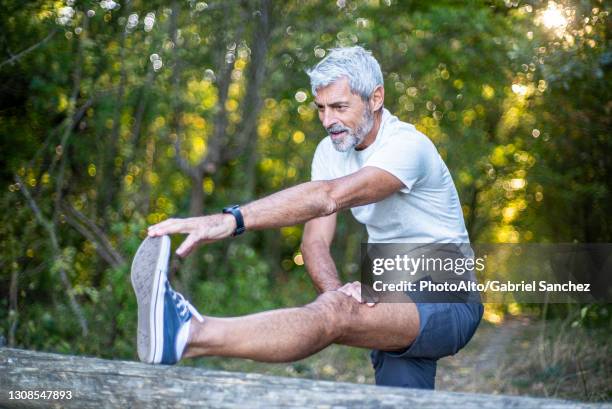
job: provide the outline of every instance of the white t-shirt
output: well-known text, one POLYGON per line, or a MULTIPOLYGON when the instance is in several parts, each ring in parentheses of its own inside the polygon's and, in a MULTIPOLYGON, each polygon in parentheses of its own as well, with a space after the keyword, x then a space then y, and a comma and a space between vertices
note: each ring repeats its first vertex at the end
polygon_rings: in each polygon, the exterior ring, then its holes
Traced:
POLYGON ((413 125, 403 122, 384 108, 381 124, 375 142, 362 151, 351 149, 345 153, 336 151, 329 136, 323 139, 317 147, 312 164, 312 180, 331 180, 354 173, 365 166, 373 166, 393 174, 406 186, 380 202, 352 208, 351 212, 358 221, 366 225, 370 243, 470 243, 465 225, 458 195, 449 171, 434 145, 428 137, 416 130, 413 125))

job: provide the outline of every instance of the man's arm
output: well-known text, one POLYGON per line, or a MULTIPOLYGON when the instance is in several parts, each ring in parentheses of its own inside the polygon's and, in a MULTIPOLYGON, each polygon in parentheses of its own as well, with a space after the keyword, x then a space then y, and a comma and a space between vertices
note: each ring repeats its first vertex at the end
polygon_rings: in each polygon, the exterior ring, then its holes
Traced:
MULTIPOLYGON (((278 192, 241 207, 245 226, 249 230, 284 227, 299 224, 318 217, 328 216, 343 209, 381 201, 404 186, 399 179, 387 171, 374 167, 365 167, 354 173, 340 178, 327 181, 316 181, 304 183, 278 192)), ((230 236, 236 227, 234 216, 227 214, 217 214, 208 216, 196 217, 185 219, 170 219, 150 227, 148 232, 149 236, 156 236, 179 233, 188 234, 187 238, 176 251, 179 256, 186 256, 199 244, 213 242, 230 236)))
POLYGON ((336 225, 336 213, 328 216, 316 218, 309 221, 305 224, 301 248, 302 255, 308 272, 316 288, 319 293, 337 289, 342 285, 339 279, 337 270, 334 262, 331 256, 330 249, 334 234, 336 225))

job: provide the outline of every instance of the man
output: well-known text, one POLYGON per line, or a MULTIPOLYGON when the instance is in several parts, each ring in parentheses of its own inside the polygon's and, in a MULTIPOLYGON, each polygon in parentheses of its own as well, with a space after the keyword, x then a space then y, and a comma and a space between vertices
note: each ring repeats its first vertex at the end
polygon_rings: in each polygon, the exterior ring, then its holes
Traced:
POLYGON ((308 72, 320 119, 329 135, 321 141, 313 158, 312 181, 289 188, 243 206, 227 207, 222 214, 182 219, 170 219, 148 228, 148 237, 137 252, 132 269, 132 280, 138 300, 138 352, 141 360, 151 363, 173 364, 182 358, 213 355, 245 358, 266 362, 284 362, 302 359, 334 343, 371 349, 377 384, 433 389, 437 358, 455 353, 469 341, 482 316, 482 303, 363 303, 359 282, 341 284, 330 251, 338 211, 350 208, 357 220, 366 225, 370 242, 419 243, 469 243, 456 190, 449 172, 431 141, 412 126, 400 121, 383 108, 384 94, 382 74, 378 63, 369 52, 360 47, 332 49, 328 56, 308 72), (276 310, 235 318, 204 317, 169 285, 166 274, 170 250, 169 234, 181 233, 189 235, 175 252, 183 258, 198 245, 230 237, 246 231, 295 225, 306 222, 301 248, 307 269, 320 295, 311 303, 302 307, 276 310))

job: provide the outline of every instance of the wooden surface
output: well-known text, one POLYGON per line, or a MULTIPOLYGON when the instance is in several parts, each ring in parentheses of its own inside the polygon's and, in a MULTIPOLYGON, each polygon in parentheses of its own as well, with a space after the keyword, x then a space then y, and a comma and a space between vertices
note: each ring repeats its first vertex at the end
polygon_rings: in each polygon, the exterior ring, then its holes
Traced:
POLYGON ((7 348, 0 348, 0 408, 25 407, 40 408, 53 407, 86 409, 91 408, 163 408, 167 407, 250 408, 436 408, 482 409, 491 408, 612 408, 612 404, 587 404, 567 401, 482 394, 424 391, 413 389, 382 387, 367 385, 266 376, 257 374, 226 372, 187 367, 153 366, 135 362, 118 361, 54 354, 7 348), (43 399, 26 401, 9 399, 9 391, 70 390, 73 396, 71 400, 56 401, 43 399))

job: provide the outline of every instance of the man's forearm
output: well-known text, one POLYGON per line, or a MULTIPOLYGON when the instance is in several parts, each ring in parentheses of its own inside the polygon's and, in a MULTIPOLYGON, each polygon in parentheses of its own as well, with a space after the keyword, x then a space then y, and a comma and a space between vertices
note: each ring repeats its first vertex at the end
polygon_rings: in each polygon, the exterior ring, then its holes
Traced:
POLYGON ((301 184, 278 192, 247 204, 241 207, 245 226, 247 230, 253 230, 291 226, 305 222, 314 218, 328 215, 336 212, 336 205, 329 194, 329 183, 322 181, 316 181, 301 184))
MULTIPOLYGON (((290 226, 296 225, 315 218, 332 214, 337 211, 337 205, 331 195, 331 184, 327 181, 316 181, 301 184, 281 191, 245 205, 241 207, 245 226, 247 230, 252 230, 290 226)), ((209 243, 229 237, 236 230, 237 220, 232 214, 214 214, 212 215, 182 219, 170 218, 148 228, 148 235, 152 237, 178 233, 189 234, 176 251, 179 256, 184 257, 190 253, 196 246, 202 243, 209 243)))
POLYGON ((307 270, 313 282, 319 293, 338 289, 342 285, 334 262, 331 256, 328 245, 320 240, 309 244, 302 244, 301 250, 307 270))

